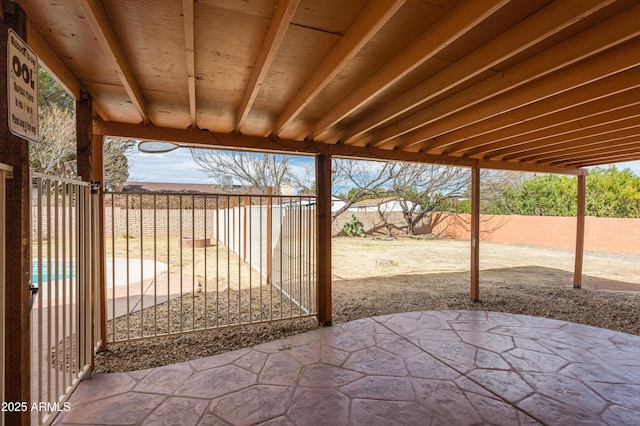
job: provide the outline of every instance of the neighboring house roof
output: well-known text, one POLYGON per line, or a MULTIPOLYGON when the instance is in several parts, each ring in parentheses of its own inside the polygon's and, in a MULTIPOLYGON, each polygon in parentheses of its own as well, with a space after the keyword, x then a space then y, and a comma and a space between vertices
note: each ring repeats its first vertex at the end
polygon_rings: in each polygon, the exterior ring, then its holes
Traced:
POLYGON ((352 207, 373 207, 391 202, 395 201, 399 201, 402 199, 399 197, 387 197, 383 198, 369 199, 357 202, 352 205, 352 207))
POLYGON ((262 195, 263 191, 258 188, 250 186, 234 185, 230 187, 225 187, 221 185, 209 184, 172 183, 151 182, 127 182, 122 187, 121 192, 145 192, 168 193, 212 194, 217 194, 222 193, 256 195, 262 195))

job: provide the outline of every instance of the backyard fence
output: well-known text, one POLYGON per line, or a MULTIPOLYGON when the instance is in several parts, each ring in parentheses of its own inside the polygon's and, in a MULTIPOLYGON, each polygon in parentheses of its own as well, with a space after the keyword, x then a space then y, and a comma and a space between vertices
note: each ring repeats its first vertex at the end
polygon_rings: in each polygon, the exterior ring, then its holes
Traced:
POLYGON ((107 341, 114 342, 310 316, 315 315, 315 197, 260 195, 137 193, 105 193, 105 232, 108 334, 107 341))
POLYGON ((90 184, 83 182, 32 173, 32 194, 35 240, 32 247, 33 253, 31 324, 32 352, 32 401, 47 404, 45 409, 32 416, 33 421, 39 424, 46 422, 58 411, 72 390, 90 368, 97 338, 93 333, 92 325, 97 322, 96 302, 98 295, 96 291, 91 253, 93 243, 92 198, 90 184))
MULTIPOLYGON (((0 163, 0 391, 1 397, 0 401, 5 402, 5 311, 5 266, 6 262, 5 253, 5 228, 6 206, 5 180, 9 177, 12 171, 10 166, 0 163)), ((4 426, 5 422, 4 415, 4 409, 0 413, 0 426, 4 426)))

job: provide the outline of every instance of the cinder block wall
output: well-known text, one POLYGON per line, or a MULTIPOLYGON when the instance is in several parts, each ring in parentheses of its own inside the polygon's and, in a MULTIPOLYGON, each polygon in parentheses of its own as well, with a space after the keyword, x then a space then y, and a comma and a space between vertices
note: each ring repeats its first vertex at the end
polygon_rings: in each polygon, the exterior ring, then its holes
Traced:
MULTIPOLYGON (((481 215, 480 231, 482 240, 495 242, 537 245, 573 249, 576 242, 576 217, 523 216, 519 215, 502 216, 498 215, 481 215)), ((592 251, 628 253, 640 253, 640 219, 585 217, 585 250, 592 251)), ((470 214, 437 213, 432 216, 432 234, 450 238, 470 238, 470 214)))

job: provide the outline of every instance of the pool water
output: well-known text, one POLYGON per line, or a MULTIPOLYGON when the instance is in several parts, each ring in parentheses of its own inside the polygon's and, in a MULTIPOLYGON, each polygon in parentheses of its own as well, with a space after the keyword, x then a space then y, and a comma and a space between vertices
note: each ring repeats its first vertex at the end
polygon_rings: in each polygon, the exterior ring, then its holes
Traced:
MULTIPOLYGON (((58 263, 57 267, 57 271, 50 271, 53 273, 50 274, 48 269, 49 265, 46 263, 42 265, 42 273, 41 282, 48 282, 58 280, 67 279, 75 276, 75 264, 72 262, 68 262, 64 264, 58 263)), ((32 263, 32 283, 36 283, 40 282, 39 266, 37 262, 32 263)))

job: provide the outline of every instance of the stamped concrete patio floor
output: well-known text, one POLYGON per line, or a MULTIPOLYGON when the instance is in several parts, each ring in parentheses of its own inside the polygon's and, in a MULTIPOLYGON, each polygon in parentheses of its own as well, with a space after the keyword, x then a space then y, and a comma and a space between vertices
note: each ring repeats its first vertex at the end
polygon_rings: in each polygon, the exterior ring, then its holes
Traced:
POLYGON ((245 349, 174 365, 136 372, 99 375, 81 383, 70 399, 72 409, 56 418, 57 424, 158 424, 195 425, 199 424, 362 425, 399 424, 404 425, 513 424, 638 424, 640 417, 640 337, 561 321, 502 313, 461 311, 423 311, 370 318, 318 330, 245 349))

